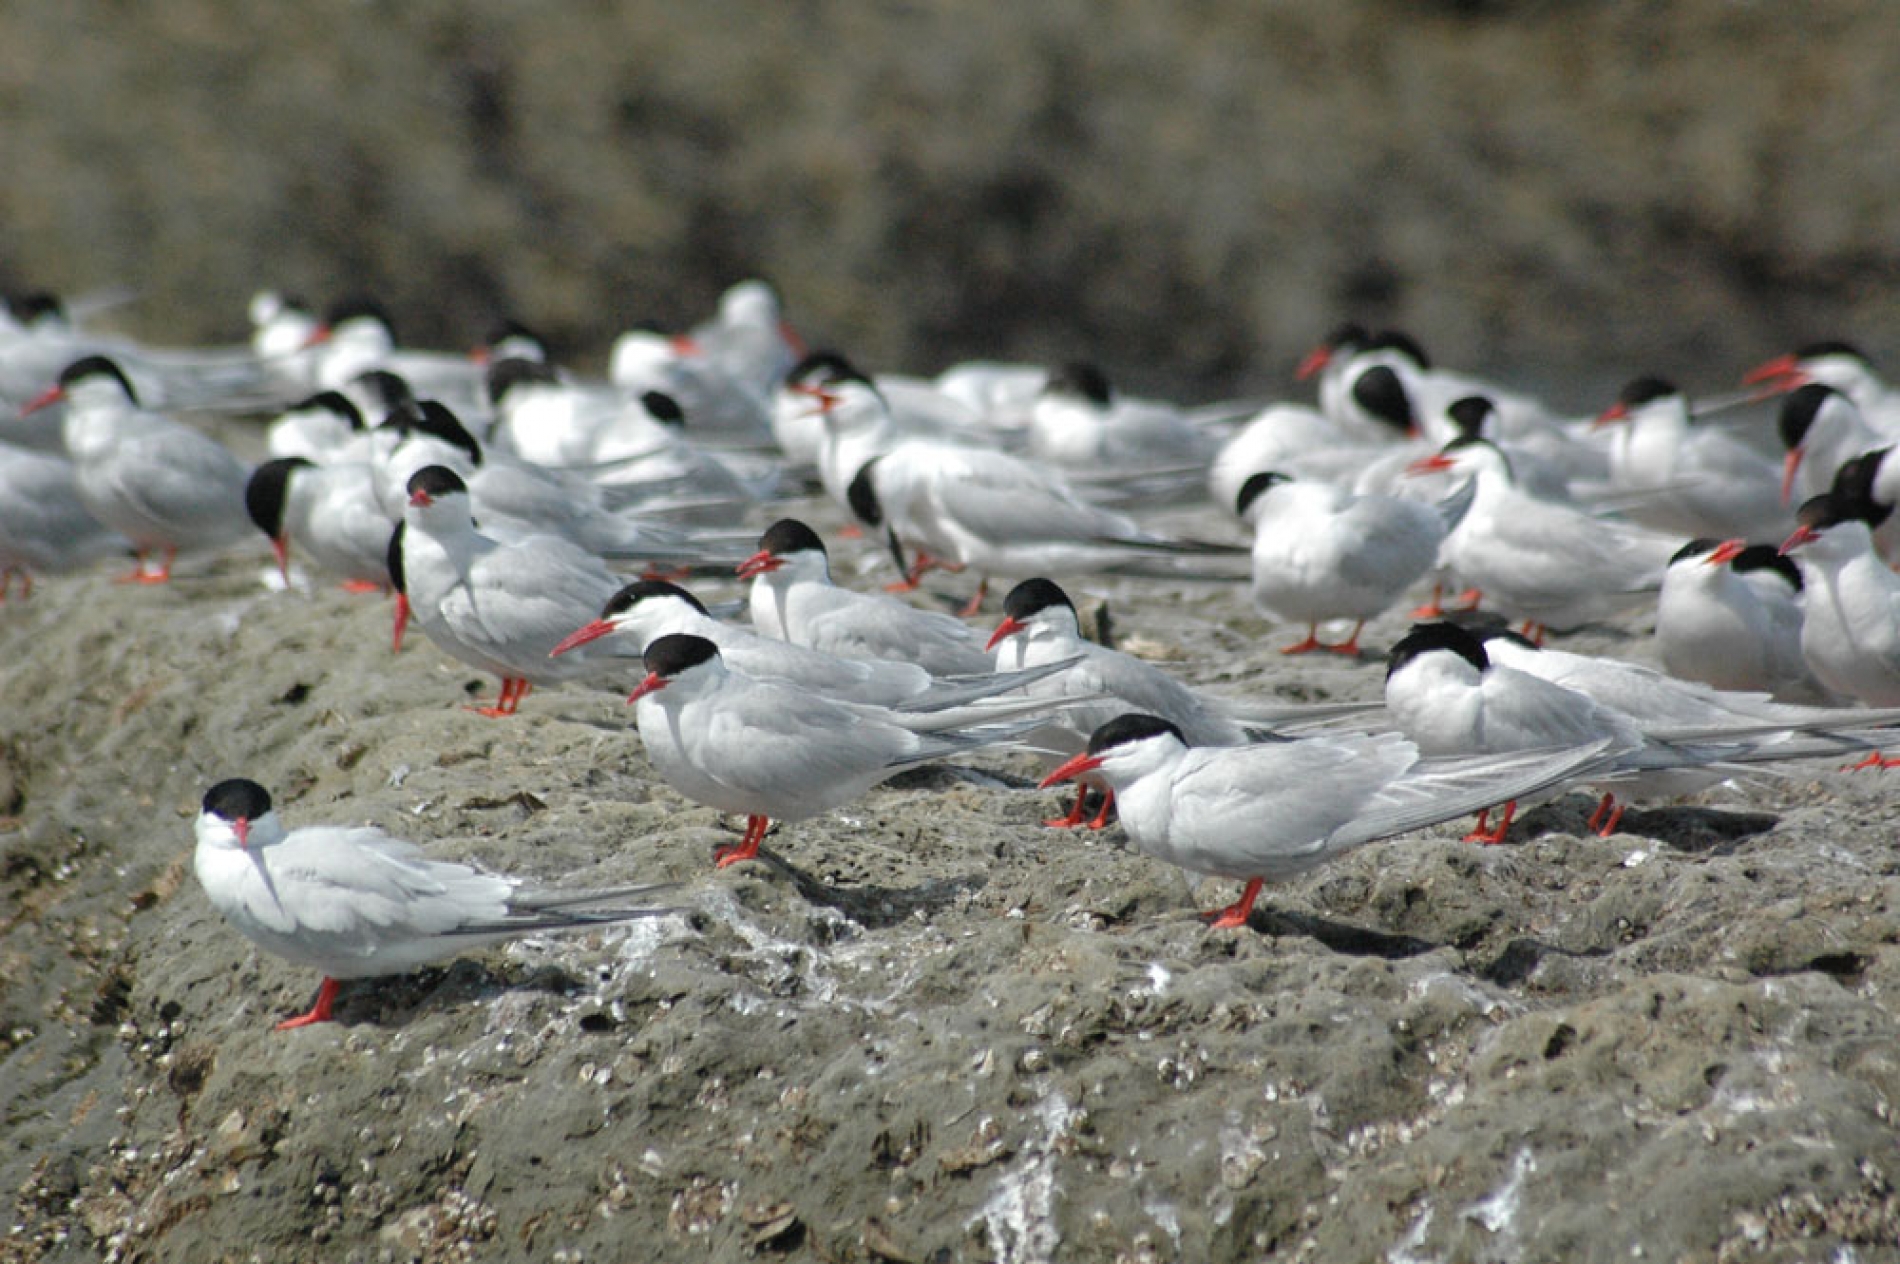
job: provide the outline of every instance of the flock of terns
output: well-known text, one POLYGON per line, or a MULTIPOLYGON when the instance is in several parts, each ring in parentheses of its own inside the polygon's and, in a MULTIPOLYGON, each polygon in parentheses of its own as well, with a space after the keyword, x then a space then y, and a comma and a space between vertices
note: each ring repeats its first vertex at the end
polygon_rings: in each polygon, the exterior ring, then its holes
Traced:
MULTIPOLYGON (((1519 803, 1587 784, 1603 792, 1592 826, 1608 836, 1630 799, 1684 795, 1768 761, 1856 755, 1868 767, 1900 710, 1900 462, 1900 397, 1845 343, 1817 344, 1759 366, 1732 399, 1693 401, 1663 379, 1637 378, 1595 418, 1562 418, 1530 395, 1435 367, 1411 338, 1342 325, 1299 367, 1317 402, 1193 408, 1121 395, 1090 365, 962 364, 934 378, 866 374, 837 353, 805 352, 765 283, 745 281, 689 334, 625 333, 602 380, 562 369, 525 327, 504 324, 474 356, 403 348, 375 304, 346 303, 323 317, 272 293, 252 301, 250 346, 172 351, 90 332, 51 299, 16 301, 0 322, 0 592, 117 557, 137 559, 127 581, 166 582, 179 559, 268 542, 288 584, 292 558, 350 588, 395 593, 397 649, 408 626, 501 684, 485 715, 512 715, 535 686, 637 677, 630 699, 651 770, 685 798, 747 820, 719 867, 752 858, 771 823, 806 820, 849 802, 905 767, 989 748, 1032 752, 1077 797, 1054 825, 1103 827, 1114 813, 1136 848, 1187 870, 1246 883, 1213 926, 1244 926, 1260 890, 1363 843, 1478 812, 1474 840, 1502 841, 1519 803), (1089 637, 1060 580, 1100 574, 1247 586, 1258 610, 1307 634, 1283 650, 1360 656, 1360 629, 1405 601, 1431 594, 1388 656, 1381 700, 1305 705, 1218 696, 1089 637), (819 488, 897 568, 888 593, 838 583, 820 535, 774 503, 819 488), (1543 647, 1547 633, 1648 609, 1663 670, 1543 647), (268 460, 244 462, 194 423, 213 413, 261 418, 268 460), (902 596, 940 568, 975 586, 960 616, 902 596), (1212 504, 1224 528, 1199 539, 1154 529, 1155 512, 1212 504), (741 611, 707 607, 689 585, 734 576, 751 585, 741 611), (1012 581, 994 625, 975 623, 992 580, 1012 581)), ((342 979, 396 973, 498 938, 656 915, 655 886, 553 891, 438 859, 373 827, 283 826, 264 787, 237 777, 209 789, 196 824, 196 873, 215 906, 249 939, 324 976, 314 1007, 284 1027, 328 1020, 342 979)))

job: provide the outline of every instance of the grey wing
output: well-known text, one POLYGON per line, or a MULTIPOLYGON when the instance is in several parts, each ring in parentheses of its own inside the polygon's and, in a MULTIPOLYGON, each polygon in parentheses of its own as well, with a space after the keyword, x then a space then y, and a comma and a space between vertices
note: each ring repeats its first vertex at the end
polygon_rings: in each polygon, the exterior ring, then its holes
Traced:
POLYGON ((1041 540, 1084 541, 1107 538, 1136 538, 1142 534, 1128 517, 1086 503, 1074 490, 1049 473, 999 452, 945 450, 925 505, 912 504, 919 519, 940 522, 945 528, 989 541, 1032 543, 1041 540))
POLYGON ((507 879, 481 873, 467 866, 427 860, 417 847, 371 828, 299 830, 276 847, 270 866, 279 907, 288 924, 273 929, 308 933, 373 950, 377 945, 454 933, 473 919, 491 920, 503 914, 512 885, 507 879))
POLYGON ((211 536, 234 538, 251 530, 242 501, 249 472, 230 452, 212 440, 183 427, 168 427, 163 431, 137 436, 119 446, 111 465, 113 490, 126 506, 150 521, 211 536))
POLYGON ((471 566, 469 586, 470 604, 466 612, 444 612, 455 619, 456 634, 510 658, 532 663, 552 674, 560 674, 543 661, 564 636, 593 619, 619 586, 611 572, 592 554, 558 537, 540 536, 491 550, 471 566))
POLYGON ((1579 780, 1612 767, 1620 750, 1612 740, 1606 739, 1588 745, 1561 749, 1548 748, 1502 756, 1421 760, 1407 772, 1376 790, 1356 817, 1338 828, 1328 839, 1329 847, 1342 848, 1396 835, 1579 780))

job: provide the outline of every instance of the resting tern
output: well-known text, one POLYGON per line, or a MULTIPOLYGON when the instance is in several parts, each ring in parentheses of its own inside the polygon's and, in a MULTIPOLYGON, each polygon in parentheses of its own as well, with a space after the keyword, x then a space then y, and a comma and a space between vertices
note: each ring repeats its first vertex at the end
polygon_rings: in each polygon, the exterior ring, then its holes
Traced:
MULTIPOLYGON (((1641 718, 1582 692, 1494 659, 1483 640, 1469 629, 1445 622, 1417 626, 1391 650, 1385 687, 1386 709, 1402 732, 1424 752, 1435 755, 1483 755, 1603 742, 1608 762, 1595 779, 1606 792, 1588 824, 1607 837, 1622 819, 1618 797, 1675 796, 1698 791, 1730 775, 1734 766, 1769 760, 1806 757, 1866 746, 1858 737, 1824 738, 1808 744, 1789 741, 1793 725, 1741 717, 1680 726, 1672 721, 1697 711, 1698 703, 1655 682, 1678 683, 1656 674, 1635 690, 1651 717, 1651 732, 1641 718)), ((1473 841, 1501 842, 1515 811, 1510 803, 1495 830, 1487 834, 1482 819, 1473 841)), ((1614 685, 1628 691, 1627 678, 1614 685)))
POLYGON ((319 465, 295 456, 268 460, 253 470, 245 490, 245 506, 251 521, 268 537, 286 585, 290 582, 289 555, 293 543, 311 558, 319 570, 353 589, 388 589, 387 555, 390 536, 396 524, 382 511, 370 465, 359 461, 319 465))
POLYGON ((1868 514, 1879 515, 1878 507, 1849 503, 1834 493, 1825 493, 1804 503, 1797 513, 1797 527, 1781 548, 1799 563, 1804 580, 1805 616, 1801 637, 1803 655, 1821 683, 1840 694, 1875 707, 1900 706, 1900 579, 1874 550, 1868 514))
POLYGON ((1699 537, 1680 548, 1665 571, 1657 604, 1655 635, 1659 659, 1672 675, 1726 690, 1762 691, 1786 703, 1819 703, 1827 700, 1827 692, 1815 679, 1800 649, 1802 580, 1798 567, 1771 545, 1748 545, 1740 539, 1721 541, 1699 537))
POLYGON ((1255 606, 1280 621, 1308 624, 1307 638, 1282 650, 1287 655, 1322 649, 1356 657, 1364 624, 1390 607, 1435 565, 1445 539, 1473 505, 1476 483, 1467 478, 1436 506, 1391 496, 1358 495, 1336 484, 1291 479, 1276 471, 1251 476, 1237 493, 1236 512, 1253 527, 1251 595, 1255 606), (1354 619, 1353 634, 1344 642, 1324 646, 1318 639, 1318 624, 1337 619, 1354 619))
POLYGON ((533 684, 553 683, 586 675, 598 666, 584 657, 554 660, 551 655, 567 634, 607 600, 620 583, 600 559, 561 536, 529 536, 505 544, 483 534, 474 524, 466 483, 445 467, 426 467, 411 476, 399 548, 402 587, 408 611, 430 640, 451 656, 501 678, 501 694, 495 706, 478 709, 487 716, 511 715, 533 684))
POLYGON ((1783 400, 1776 425, 1786 453, 1781 491, 1783 502, 1799 504, 1828 490, 1840 466, 1861 453, 1884 446, 1891 441, 1868 422, 1861 410, 1849 397, 1829 385, 1811 382, 1797 388, 1783 400))
POLYGON ((319 464, 345 460, 366 461, 370 453, 363 416, 356 404, 339 391, 323 391, 300 400, 281 413, 268 427, 266 445, 272 458, 301 457, 319 464))
POLYGON ((1174 724, 1153 715, 1128 714, 1095 729, 1085 750, 1047 775, 1044 786, 1086 774, 1102 777, 1117 794, 1122 825, 1137 849, 1187 870, 1246 881, 1238 902, 1206 916, 1214 929, 1245 926, 1264 881, 1289 879, 1358 846, 1452 819, 1487 806, 1544 791, 1585 774, 1601 763, 1603 742, 1561 750, 1450 760, 1423 759, 1413 743, 1393 734, 1327 734, 1292 741, 1210 749, 1189 744, 1174 724))
POLYGON ((1778 494, 1778 471, 1768 457, 1720 427, 1691 425, 1688 399, 1673 383, 1648 375, 1627 383, 1615 402, 1595 419, 1595 427, 1610 432, 1609 468, 1612 490, 1627 493, 1654 493, 1627 505, 1628 516, 1648 527, 1677 535, 1758 538, 1784 535, 1792 521, 1778 494))
POLYGON ((1449 472, 1476 480, 1476 494, 1468 513, 1445 540, 1440 559, 1461 581, 1482 591, 1488 603, 1525 622, 1527 635, 1541 636, 1545 627, 1568 628, 1630 605, 1654 591, 1677 541, 1624 523, 1597 518, 1571 506, 1540 500, 1517 488, 1507 459, 1490 441, 1462 437, 1413 465, 1416 472, 1449 472))
POLYGON ((263 786, 242 778, 220 781, 205 794, 195 825, 194 869, 209 900, 239 932, 259 947, 324 976, 311 1011, 276 1024, 279 1031, 332 1020, 340 980, 398 974, 447 957, 529 934, 597 927, 631 919, 666 915, 671 909, 627 906, 664 888, 664 884, 567 891, 532 887, 519 878, 484 872, 468 865, 427 859, 420 848, 373 827, 311 826, 287 831, 263 786))
POLYGON ((738 567, 739 576, 751 579, 750 611, 753 628, 766 635, 844 658, 893 660, 914 663, 934 675, 972 674, 992 670, 978 633, 969 625, 940 612, 920 609, 883 594, 863 593, 836 585, 831 578, 827 552, 819 536, 802 522, 789 518, 776 521, 760 536, 758 551, 738 567))
POLYGON ((1050 372, 1031 410, 1028 435, 1030 456, 1070 471, 1207 465, 1214 445, 1173 406, 1125 398, 1114 390, 1102 368, 1087 361, 1071 361, 1050 372))
POLYGON ((128 538, 139 556, 138 568, 124 579, 130 582, 159 583, 167 581, 177 552, 220 549, 243 540, 248 532, 242 496, 250 471, 219 443, 167 417, 141 408, 129 380, 113 360, 95 355, 74 362, 60 374, 58 383, 26 406, 31 409, 64 400, 63 439, 74 466, 76 486, 84 507, 100 522, 128 538), (164 555, 158 571, 147 571, 144 559, 153 552, 164 555))
POLYGON ((775 681, 756 679, 726 665, 716 644, 703 637, 674 632, 653 640, 642 655, 648 674, 627 700, 637 705, 637 722, 649 762, 662 779, 685 797, 722 812, 745 814, 748 824, 741 844, 718 852, 717 868, 753 858, 771 820, 801 821, 838 807, 907 767, 1014 739, 1014 728, 919 733, 874 708, 847 703, 775 681))

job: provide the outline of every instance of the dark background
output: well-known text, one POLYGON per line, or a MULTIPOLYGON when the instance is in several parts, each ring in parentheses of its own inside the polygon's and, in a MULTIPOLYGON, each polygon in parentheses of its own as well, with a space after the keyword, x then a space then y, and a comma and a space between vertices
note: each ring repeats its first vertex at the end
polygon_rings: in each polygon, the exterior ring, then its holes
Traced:
POLYGON ((705 314, 724 285, 751 274, 774 280, 800 329, 880 370, 934 371, 962 357, 1096 358, 1121 384, 1192 398, 1286 389, 1295 359, 1341 317, 1410 328, 1439 360, 1578 395, 1643 370, 1719 390, 1754 360, 1821 336, 1855 339, 1882 364, 1899 346, 1892 296, 1900 269, 1900 48, 1891 7, 1877 3, 1231 2, 1164 4, 1079 0, 1019 5, 809 3, 271 3, 68 1, 7 6, 0 28, 0 288, 133 289, 113 323, 159 342, 242 338, 248 294, 268 284, 323 304, 361 291, 381 296, 412 345, 465 347, 507 313, 542 329, 570 362, 597 368, 615 332, 637 323, 680 326, 705 314))

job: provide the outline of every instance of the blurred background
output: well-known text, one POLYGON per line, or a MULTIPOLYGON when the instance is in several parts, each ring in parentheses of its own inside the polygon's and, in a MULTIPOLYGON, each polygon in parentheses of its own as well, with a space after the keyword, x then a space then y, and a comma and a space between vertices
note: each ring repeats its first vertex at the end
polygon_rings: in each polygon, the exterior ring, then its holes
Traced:
POLYGON ((733 280, 767 277, 808 342, 844 348, 870 369, 932 372, 962 358, 1096 359, 1118 384, 1187 399, 1285 392, 1299 356, 1342 318, 1410 330, 1439 361, 1555 391, 1568 404, 1642 371, 1668 374, 1693 391, 1725 389, 1754 361, 1819 337, 1852 339, 1890 372, 1900 346, 1900 41, 1887 3, 1306 0, 1158 4, 1119 0, 1040 0, 1035 4, 665 1, 532 5, 515 0, 263 4, 224 0, 9 3, 0 23, 0 290, 132 291, 112 324, 158 343, 241 341, 251 291, 275 286, 321 307, 352 294, 380 297, 407 345, 468 347, 506 314, 537 328, 576 367, 597 368, 620 329, 690 325, 733 280))

